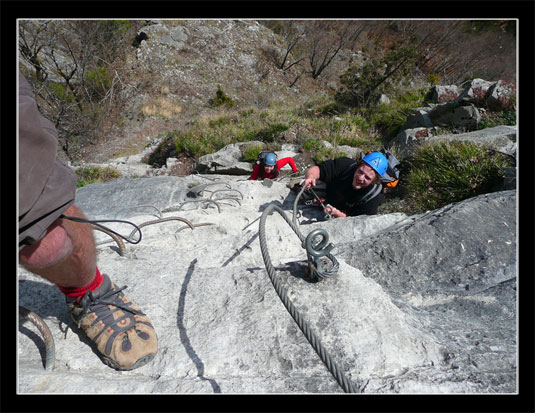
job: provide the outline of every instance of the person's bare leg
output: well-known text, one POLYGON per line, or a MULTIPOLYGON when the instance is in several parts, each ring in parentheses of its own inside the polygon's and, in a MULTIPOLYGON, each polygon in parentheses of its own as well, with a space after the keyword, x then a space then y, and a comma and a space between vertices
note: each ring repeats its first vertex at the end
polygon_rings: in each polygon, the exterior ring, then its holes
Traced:
MULTIPOLYGON (((73 288, 87 286, 93 281, 96 275, 96 249, 92 231, 89 224, 76 222, 65 219, 59 219, 47 229, 47 233, 38 243, 24 247, 19 253, 19 263, 28 270, 43 277, 49 281, 61 287, 73 288)), ((71 205, 64 213, 64 215, 85 218, 81 210, 76 205, 71 205)))
MULTIPOLYGON (((121 289, 117 289, 108 276, 100 273, 96 266, 96 250, 92 230, 89 224, 76 222, 60 218, 48 230, 46 235, 39 243, 23 248, 19 254, 19 262, 28 270, 41 276, 57 285, 66 298, 66 302, 72 318, 91 340, 95 342, 104 362, 115 369, 126 370, 137 368, 151 361, 157 352, 158 342, 156 334, 150 320, 135 303, 122 293, 121 289), (96 301, 104 294, 108 294, 104 303, 96 301)), ((64 215, 85 218, 80 209, 73 205, 65 211, 64 215)))

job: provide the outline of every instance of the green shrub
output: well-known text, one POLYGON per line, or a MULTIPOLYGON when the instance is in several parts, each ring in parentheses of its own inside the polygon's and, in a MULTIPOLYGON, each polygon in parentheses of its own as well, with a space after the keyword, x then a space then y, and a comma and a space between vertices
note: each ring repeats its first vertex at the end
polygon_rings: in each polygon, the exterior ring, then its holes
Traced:
POLYGON ((367 122, 383 132, 387 137, 395 135, 403 124, 404 124, 411 109, 422 106, 426 92, 423 88, 422 90, 411 90, 391 97, 389 104, 382 104, 376 107, 367 108, 363 111, 363 115, 367 122))
POLYGON ((205 134, 197 135, 196 133, 188 132, 179 132, 174 135, 176 151, 185 153, 189 156, 195 157, 199 157, 218 150, 221 148, 216 146, 216 139, 210 139, 210 137, 205 134))
POLYGON ((220 85, 218 85, 216 93, 216 97, 212 100, 211 105, 211 106, 216 107, 222 106, 224 105, 230 107, 235 106, 236 103, 222 90, 220 85))
POLYGON ((319 108, 319 113, 323 115, 332 116, 344 113, 348 110, 348 108, 340 103, 336 102, 332 102, 324 105, 319 108))
POLYGON ((478 130, 489 128, 501 125, 507 125, 511 126, 516 125, 517 121, 516 116, 516 112, 512 111, 507 111, 495 112, 487 111, 481 114, 481 119, 478 125, 478 130))
POLYGON ((340 157, 347 157, 348 155, 344 152, 340 152, 333 148, 327 148, 323 147, 320 149, 312 155, 312 158, 316 164, 318 164, 326 160, 330 159, 334 159, 340 157))
POLYGON ((122 175, 117 169, 108 167, 104 168, 98 167, 89 167, 87 168, 81 168, 76 171, 77 179, 77 187, 79 188, 89 184, 101 182, 106 182, 111 181, 118 178, 122 176, 122 175))
POLYGON ((172 150, 176 149, 175 138, 177 134, 175 133, 170 133, 160 142, 156 148, 148 157, 146 161, 147 164, 157 168, 159 168, 166 164, 166 160, 172 150))
POLYGON ((322 149, 321 139, 317 138, 308 138, 308 139, 304 141, 302 145, 304 149, 308 150, 309 151, 318 151, 322 149))
POLYGON ((75 99, 74 96, 71 91, 66 88, 63 84, 55 82, 49 82, 48 84, 48 88, 52 94, 58 98, 61 101, 65 103, 74 103, 75 99))
POLYGON ((264 146, 259 144, 257 145, 249 145, 244 151, 243 156, 243 160, 246 162, 250 162, 258 160, 258 156, 264 148, 264 146))
POLYGON ((265 142, 274 142, 276 138, 278 138, 281 133, 289 129, 289 126, 284 124, 278 123, 274 123, 256 132, 255 139, 265 142))
POLYGON ((433 86, 437 85, 440 81, 440 76, 434 73, 429 73, 427 76, 427 82, 431 84, 433 86))
POLYGON ((410 168, 406 180, 407 184, 406 188, 412 208, 416 212, 431 210, 478 195, 494 191, 499 188, 503 180, 505 167, 511 165, 511 161, 504 156, 485 147, 463 142, 456 142, 446 143, 424 143, 409 162, 410 168))
POLYGON ((103 92, 107 91, 111 86, 111 79, 109 74, 105 67, 97 67, 93 70, 88 70, 85 75, 86 75, 86 80, 90 88, 96 91, 103 92))

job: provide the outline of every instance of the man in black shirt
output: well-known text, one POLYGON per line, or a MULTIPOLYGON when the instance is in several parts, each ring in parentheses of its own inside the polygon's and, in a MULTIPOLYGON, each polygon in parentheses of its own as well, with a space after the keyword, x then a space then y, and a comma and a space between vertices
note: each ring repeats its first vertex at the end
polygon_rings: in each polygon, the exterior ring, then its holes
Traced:
POLYGON ((345 157, 325 161, 307 170, 303 184, 307 189, 316 185, 319 179, 327 185, 327 193, 326 200, 331 206, 327 207, 327 211, 334 217, 341 217, 376 214, 379 206, 385 199, 382 191, 381 178, 385 174, 388 164, 386 157, 381 152, 373 152, 358 161, 345 157))

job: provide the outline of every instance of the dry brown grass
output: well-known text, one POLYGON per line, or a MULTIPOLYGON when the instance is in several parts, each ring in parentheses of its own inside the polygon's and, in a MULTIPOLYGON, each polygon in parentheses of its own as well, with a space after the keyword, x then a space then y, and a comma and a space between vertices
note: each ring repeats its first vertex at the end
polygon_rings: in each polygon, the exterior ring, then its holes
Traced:
POLYGON ((182 106, 175 103, 170 99, 163 96, 162 96, 149 100, 143 107, 142 105, 141 112, 145 117, 157 116, 166 119, 172 119, 177 117, 182 112, 183 108, 182 106))

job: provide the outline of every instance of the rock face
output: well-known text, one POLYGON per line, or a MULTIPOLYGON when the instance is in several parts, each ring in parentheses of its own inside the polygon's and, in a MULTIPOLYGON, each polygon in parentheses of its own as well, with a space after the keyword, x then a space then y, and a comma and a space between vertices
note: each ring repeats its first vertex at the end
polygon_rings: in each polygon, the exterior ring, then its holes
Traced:
POLYGON ((474 79, 461 89, 454 85, 444 86, 437 85, 430 90, 431 99, 437 103, 431 103, 424 107, 415 108, 411 110, 404 125, 400 129, 397 135, 389 144, 403 154, 408 154, 419 144, 427 140, 453 140, 470 141, 488 145, 496 150, 516 157, 516 126, 499 126, 492 128, 477 130, 478 125, 481 120, 481 111, 491 110, 497 112, 504 110, 513 110, 516 106, 516 89, 514 85, 503 81, 491 82, 480 79, 474 79), (445 135, 438 132, 443 126, 458 132, 445 135))
POLYGON ((236 175, 243 175, 250 174, 252 171, 251 163, 247 162, 242 162, 243 151, 249 146, 265 146, 261 141, 249 141, 251 142, 231 144, 227 145, 223 148, 215 153, 202 156, 197 161, 196 169, 201 173, 210 173, 236 175))
MULTIPOLYGON (((21 324, 19 331, 18 390, 22 394, 47 393, 147 393, 339 393, 343 392, 279 299, 267 275, 259 243, 258 219, 269 203, 278 203, 291 218, 295 196, 282 181, 273 181, 271 186, 237 177, 217 175, 183 177, 146 177, 85 186, 77 191, 77 203, 90 218, 130 220, 138 225, 163 218, 180 217, 192 223, 193 230, 182 220, 159 222, 142 227, 143 239, 136 245, 127 244, 124 255, 106 234, 95 230, 99 268, 120 286, 128 285, 126 292, 151 319, 159 336, 159 351, 152 363, 130 372, 117 372, 103 364, 71 321, 61 293, 53 285, 19 268, 19 303, 40 315, 48 324, 55 339, 56 361, 53 371, 43 370, 40 335, 30 323, 21 324)), ((410 217, 400 213, 323 221, 322 210, 302 209, 299 228, 304 236, 318 228, 326 229, 340 265, 336 277, 314 283, 305 275, 306 253, 290 226, 276 213, 267 217, 265 233, 269 255, 279 281, 294 305, 348 380, 364 393, 514 393, 516 389, 516 191, 506 191, 474 198, 427 213, 410 217)), ((109 222, 108 226, 128 237, 133 227, 109 222)))
POLYGON ((410 129, 400 132, 396 138, 391 142, 391 146, 396 147, 400 154, 406 155, 412 152, 416 147, 424 142, 435 141, 433 142, 444 141, 457 141, 470 142, 476 144, 487 145, 495 150, 512 156, 516 158, 517 150, 517 126, 510 126, 502 125, 477 131, 455 134, 431 135, 426 128, 420 128, 410 129))

